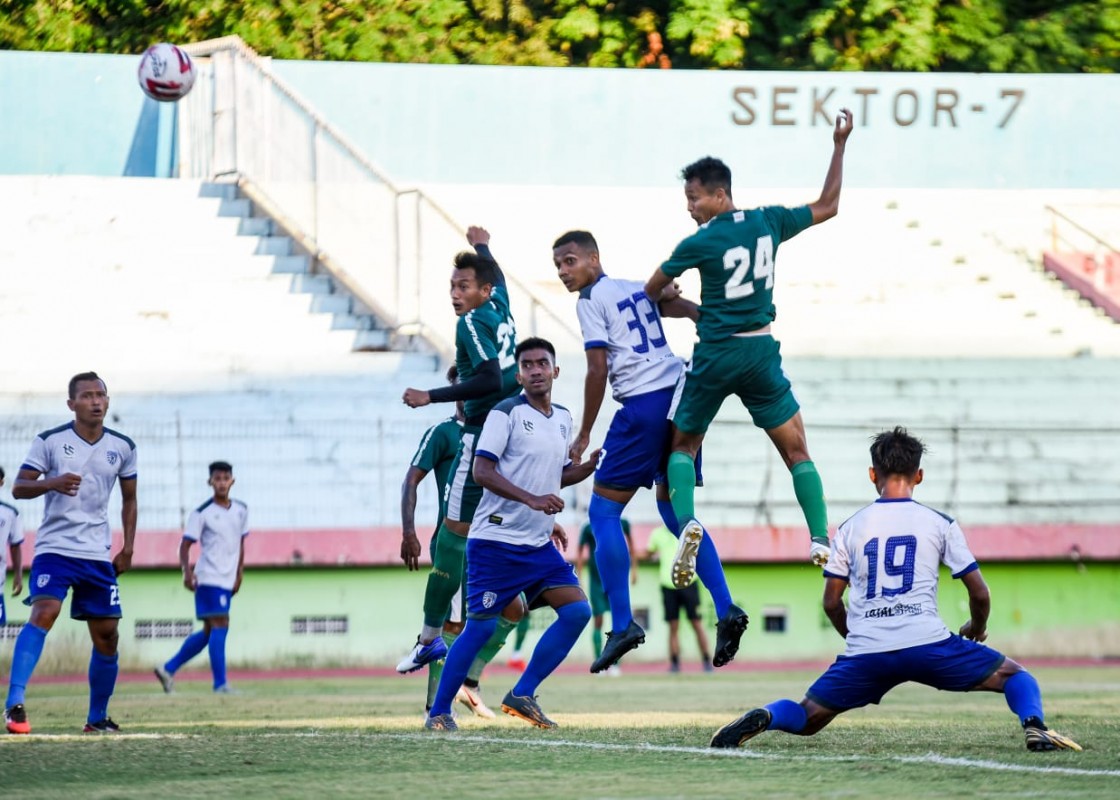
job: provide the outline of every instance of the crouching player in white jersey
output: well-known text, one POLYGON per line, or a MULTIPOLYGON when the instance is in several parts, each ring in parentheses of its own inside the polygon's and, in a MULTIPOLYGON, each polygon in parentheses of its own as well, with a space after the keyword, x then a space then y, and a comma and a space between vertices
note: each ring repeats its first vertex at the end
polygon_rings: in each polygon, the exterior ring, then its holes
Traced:
MULTIPOLYGON (((595 561, 611 611, 611 627, 606 644, 589 669, 594 674, 613 666, 623 655, 644 642, 645 632, 632 618, 628 581, 631 559, 621 522, 622 512, 639 488, 657 484, 657 507, 665 524, 676 536, 681 529, 669 498, 666 471, 673 430, 671 420, 675 394, 684 374, 684 361, 672 353, 661 326, 661 315, 696 317, 696 305, 680 297, 674 284, 666 287, 657 305, 648 300, 642 283, 605 276, 595 238, 587 231, 569 231, 553 244, 553 258, 560 280, 570 292, 579 292, 577 308, 587 361, 582 421, 570 452, 574 459, 582 456, 601 407, 609 378, 614 399, 623 405, 613 416, 595 473, 594 488, 587 514, 596 544, 595 561)), ((683 573, 672 577, 685 587, 698 575, 712 596, 718 620, 714 666, 721 667, 733 659, 748 623, 746 612, 733 604, 719 556, 710 536, 689 544, 683 573)), ((698 458, 694 463, 697 484, 702 483, 698 458)))
POLYGON ((1082 750, 1078 744, 1045 726, 1039 685, 1033 676, 1011 659, 983 645, 990 608, 990 593, 957 522, 912 500, 913 489, 924 479, 920 463, 925 448, 922 442, 900 427, 879 434, 872 443, 870 476, 880 498, 839 526, 825 573, 824 610, 846 643, 846 650, 808 690, 800 704, 786 698, 752 710, 720 729, 711 740, 711 747, 733 748, 768 729, 808 736, 817 733, 840 713, 878 702, 891 688, 906 682, 921 683, 945 691, 989 691, 1001 693, 1023 727, 1028 751, 1082 750), (958 635, 951 634, 937 611, 938 569, 943 562, 964 585, 969 595, 970 619, 961 626, 958 635), (842 593, 850 586, 846 611, 842 593))
POLYGON ((584 480, 593 472, 598 451, 592 452, 586 462, 576 465, 568 456, 573 423, 569 410, 551 401, 552 382, 559 374, 553 345, 540 338, 529 338, 516 345, 515 357, 522 394, 497 403, 487 416, 475 449, 474 478, 484 491, 467 535, 467 620, 463 631, 451 647, 425 727, 434 730, 456 730, 450 707, 475 657, 495 631, 499 613, 524 593, 531 607, 549 605, 558 616, 540 638, 522 675, 502 701, 501 710, 541 728, 556 728, 538 704, 534 692, 568 654, 591 618, 591 609, 572 567, 553 543, 554 517, 565 506, 558 494, 562 487, 584 480))
POLYGON ((106 713, 118 674, 118 626, 121 613, 117 577, 131 567, 137 518, 135 443, 127 437, 102 425, 110 404, 105 384, 95 372, 80 373, 70 380, 68 406, 75 414, 74 421, 36 436, 12 488, 15 499, 31 499, 45 494, 44 515, 35 540, 28 596, 24 603, 31 606, 31 615, 18 636, 13 653, 5 717, 8 733, 29 734, 31 729, 24 703, 26 687, 40 658, 47 634, 55 623, 68 592, 72 589, 71 618, 86 621, 93 645, 89 667, 90 704, 84 733, 116 733, 120 728, 106 713), (108 508, 111 492, 118 479, 122 498, 123 548, 110 560, 111 536, 108 508))
POLYGON ((248 533, 248 510, 246 504, 229 496, 234 481, 232 465, 224 461, 215 461, 209 465, 209 482, 214 496, 190 513, 179 549, 179 559, 185 587, 195 594, 196 617, 203 622, 203 628, 191 634, 173 657, 153 671, 166 693, 173 691, 174 675, 181 666, 207 648, 215 693, 232 693, 226 674, 226 645, 232 596, 238 592, 242 581, 244 562, 244 541, 248 533), (194 567, 190 565, 190 548, 196 542, 200 544, 201 553, 194 567))

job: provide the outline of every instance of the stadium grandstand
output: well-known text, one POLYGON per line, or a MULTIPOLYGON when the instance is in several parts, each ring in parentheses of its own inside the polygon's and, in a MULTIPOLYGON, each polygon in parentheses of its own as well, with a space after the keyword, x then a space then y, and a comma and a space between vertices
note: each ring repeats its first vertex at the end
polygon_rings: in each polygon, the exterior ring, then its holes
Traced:
MULTIPOLYGON (((421 433, 449 409, 408 410, 399 400, 405 387, 440 385, 455 323, 447 298, 447 273, 468 224, 486 225, 508 276, 520 333, 550 337, 561 352, 556 398, 579 414, 584 363, 573 303, 552 270, 551 241, 568 228, 594 231, 609 274, 644 279, 691 229, 675 173, 686 162, 720 146, 735 169, 739 205, 800 204, 816 197, 827 154, 827 130, 809 116, 786 128, 775 105, 769 129, 744 127, 725 102, 740 78, 722 74, 609 76, 597 89, 564 71, 548 77, 552 91, 575 107, 614 109, 598 130, 565 121, 543 100, 524 102, 525 127, 508 118, 505 142, 490 129, 452 136, 489 92, 525 92, 521 77, 477 67, 475 89, 450 106, 454 82, 438 67, 268 62, 231 38, 192 45, 200 82, 175 108, 142 100, 127 57, 0 53, 0 94, 17 104, 32 68, 72 72, 69 123, 102 106, 86 144, 68 144, 46 115, 27 108, 16 117, 24 130, 0 158, 0 338, 6 350, 0 381, 0 464, 13 475, 35 433, 65 421, 64 387, 71 374, 93 368, 106 378, 112 398, 111 423, 139 443, 141 512, 133 590, 150 611, 122 631, 127 659, 146 665, 189 616, 161 611, 180 589, 169 576, 186 513, 205 498, 205 464, 218 457, 232 461, 253 518, 247 562, 271 585, 270 600, 245 598, 252 629, 238 639, 242 664, 309 660, 306 633, 335 637, 312 652, 335 662, 387 664, 398 655, 416 619, 358 619, 353 599, 371 602, 412 585, 399 557, 399 483, 421 433), (721 105, 711 138, 648 134, 653 112, 637 100, 677 96, 692 114, 703 81, 721 105), (345 73, 382 101, 344 103, 332 77, 345 73), (441 120, 405 101, 388 123, 394 91, 444 106, 441 120), (425 148, 449 154, 421 163, 413 153, 425 148)), ((1005 139, 994 122, 976 139, 991 151, 957 167, 928 137, 943 134, 935 110, 920 133, 899 122, 899 86, 891 76, 881 90, 895 98, 894 124, 872 117, 853 133, 839 218, 782 246, 777 277, 777 334, 806 419, 810 446, 824 479, 833 527, 872 497, 866 474, 868 437, 887 426, 905 424, 931 446, 920 499, 959 518, 996 586, 1015 598, 1032 576, 1044 574, 1060 588, 1053 609, 1016 624, 1017 598, 999 610, 1020 654, 1120 655, 1120 625, 1112 615, 1120 579, 1120 185, 1116 155, 1104 169, 1087 149, 1033 180, 1015 182, 1034 143, 1030 103, 1005 139), (1073 609, 1082 609, 1077 637, 1059 635, 1073 609), (985 157, 991 158, 991 180, 976 174, 985 157)), ((782 578, 810 570, 800 512, 780 459, 741 408, 728 404, 706 441, 700 508, 732 570, 732 586, 776 621, 751 658, 823 657, 835 651, 834 636, 818 624, 817 597, 793 597, 782 578)), ((640 494, 629 509, 639 547, 658 522, 653 500, 640 494)), ((573 491, 560 522, 574 532, 585 522, 586 493, 573 491)), ((683 355, 691 349, 691 326, 673 321, 669 336, 683 355)), ((657 608, 654 579, 634 594, 636 607, 657 608)), ((1028 98, 1062 91, 1038 77, 1027 79, 1028 98)), ((434 487, 420 492, 420 518, 435 517, 434 487)), ((31 531, 42 502, 19 504, 31 531)), ((6 637, 22 622, 12 603, 6 637)), ((909 75, 917 96, 934 85, 909 75)), ((661 658, 651 647, 634 657, 661 658)))

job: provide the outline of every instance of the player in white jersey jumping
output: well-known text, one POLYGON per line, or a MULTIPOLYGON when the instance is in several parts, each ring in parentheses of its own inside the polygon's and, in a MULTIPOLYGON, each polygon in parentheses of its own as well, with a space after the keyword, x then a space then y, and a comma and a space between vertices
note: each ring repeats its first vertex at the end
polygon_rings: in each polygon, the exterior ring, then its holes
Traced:
POLYGON ((921 455, 926 451, 922 442, 900 427, 877 434, 871 447, 870 477, 880 497, 839 526, 825 572, 824 611, 846 642, 846 650, 808 690, 800 704, 786 698, 752 710, 720 729, 711 740, 711 747, 734 748, 767 729, 808 736, 817 733, 842 712, 878 702, 891 688, 906 682, 921 683, 943 691, 989 691, 1002 693, 1023 727, 1028 751, 1082 750, 1077 743, 1045 726, 1040 689, 1034 677, 1014 661, 980 643, 986 639, 991 595, 956 521, 913 500, 913 488, 922 482, 921 455), (942 563, 964 584, 969 596, 970 617, 956 635, 951 633, 937 612, 938 571, 942 563), (842 594, 849 587, 847 611, 842 594))
POLYGON ((213 490, 213 497, 190 513, 179 549, 179 556, 184 586, 195 594, 196 617, 204 623, 202 630, 192 633, 173 657, 162 665, 155 667, 154 673, 166 693, 173 691, 175 672, 207 647, 215 693, 231 693, 226 674, 226 645, 232 596, 238 592, 242 581, 244 562, 244 539, 249 534, 247 504, 228 496, 235 481, 232 466, 226 461, 215 461, 209 465, 209 484, 213 490), (196 542, 200 544, 201 553, 193 569, 190 564, 190 548, 196 542))
MULTIPOLYGON (((573 423, 569 410, 551 401, 552 382, 559 373, 552 344, 536 337, 521 341, 515 349, 518 382, 523 388, 522 394, 498 402, 487 416, 477 442, 473 474, 484 490, 467 536, 467 623, 447 654, 444 670, 425 727, 434 730, 457 730, 450 706, 473 660, 495 630, 499 613, 524 593, 531 608, 548 604, 558 617, 541 636, 523 673, 502 702, 502 711, 542 728, 556 728, 536 701, 535 690, 566 657, 590 619, 592 611, 572 567, 553 543, 554 517, 565 506, 558 494, 562 487, 584 480, 593 472, 598 450, 578 465, 568 456, 573 423)), ((557 534, 562 546, 568 544, 561 528, 557 534)))
MULTIPOLYGON (((661 315, 694 318, 697 306, 681 297, 674 284, 667 287, 659 304, 650 302, 641 282, 611 278, 604 273, 597 243, 588 231, 569 231, 553 244, 553 258, 560 280, 570 292, 578 292, 577 308, 587 361, 583 417, 570 453, 575 460, 582 456, 601 407, 609 379, 614 399, 623 406, 613 416, 596 470, 588 515, 595 542, 595 560, 611 610, 611 627, 606 645, 590 667, 594 674, 608 668, 644 641, 645 632, 632 618, 628 581, 631 559, 621 523, 623 510, 639 488, 657 484, 657 507, 666 526, 676 534, 680 529, 668 495, 665 471, 672 437, 671 415, 676 392, 684 371, 684 361, 672 353, 661 326, 661 315)), ((747 615, 733 603, 712 537, 702 536, 692 568, 712 595, 718 619, 714 666, 723 666, 734 657, 747 624, 747 615)), ((697 483, 700 468, 696 461, 697 483)))
MULTIPOLYGON (((18 510, 13 506, 0 500, 0 626, 6 624, 6 612, 3 588, 6 578, 7 555, 11 552, 13 580, 12 596, 17 598, 22 591, 22 549, 23 535, 18 510)), ((0 487, 4 485, 5 471, 0 467, 0 487)))
POLYGON ((5 714, 8 732, 27 735, 31 730, 24 704, 26 687, 40 658, 47 635, 57 618, 68 592, 73 589, 70 611, 72 619, 86 620, 93 646, 89 668, 90 700, 85 733, 116 733, 120 728, 106 713, 118 673, 118 626, 121 613, 117 577, 131 567, 137 517, 135 444, 127 437, 103 425, 110 404, 105 384, 95 372, 76 374, 69 382, 68 407, 76 414, 73 422, 42 433, 35 439, 13 485, 15 499, 31 499, 45 494, 44 518, 36 534, 28 598, 24 601, 32 610, 15 643, 5 714), (122 498, 123 546, 110 561, 111 535, 108 507, 113 485, 119 481, 122 498))

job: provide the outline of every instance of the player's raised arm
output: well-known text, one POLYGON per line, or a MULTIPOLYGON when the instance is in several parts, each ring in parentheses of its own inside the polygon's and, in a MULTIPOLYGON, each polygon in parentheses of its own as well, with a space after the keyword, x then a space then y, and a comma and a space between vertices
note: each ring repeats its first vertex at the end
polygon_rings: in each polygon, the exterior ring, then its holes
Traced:
POLYGON ((648 280, 644 288, 647 297, 654 303, 658 303, 667 287, 673 283, 674 278, 666 273, 659 267, 648 280))
POLYGON ((852 112, 847 109, 842 109, 836 120, 833 133, 834 148, 820 197, 815 202, 808 204, 812 215, 812 224, 818 224, 835 216, 838 212, 842 182, 843 162, 846 141, 852 130, 852 112))
POLYGON ((486 258, 494 263, 495 271, 495 286, 506 286, 504 274, 489 248, 490 234, 486 229, 480 226, 469 226, 467 232, 467 241, 481 257, 486 258))

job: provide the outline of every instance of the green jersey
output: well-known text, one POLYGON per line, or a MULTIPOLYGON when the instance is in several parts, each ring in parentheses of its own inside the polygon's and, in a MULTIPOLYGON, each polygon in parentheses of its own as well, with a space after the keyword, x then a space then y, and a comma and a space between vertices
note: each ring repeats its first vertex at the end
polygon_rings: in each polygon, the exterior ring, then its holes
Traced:
POLYGON ((517 394, 520 389, 516 379, 517 370, 515 357, 516 331, 510 308, 508 293, 504 285, 493 286, 489 301, 459 317, 456 330, 456 354, 455 361, 461 383, 474 376, 483 362, 497 358, 502 375, 501 389, 484 397, 466 400, 464 412, 469 423, 480 425, 494 405, 506 398, 517 394))
POLYGON ((439 519, 436 524, 437 530, 444 518, 446 509, 445 490, 459 445, 462 423, 453 417, 432 426, 425 432, 411 461, 411 465, 427 472, 433 473, 437 482, 439 505, 439 519))
POLYGON ((773 301, 774 270, 778 246, 812 224, 812 214, 808 206, 793 208, 771 206, 752 210, 733 210, 714 217, 678 245, 669 259, 660 268, 665 274, 675 278, 692 268, 699 269, 701 281, 701 300, 697 330, 701 342, 715 341, 764 327, 774 320, 776 311, 773 301))

